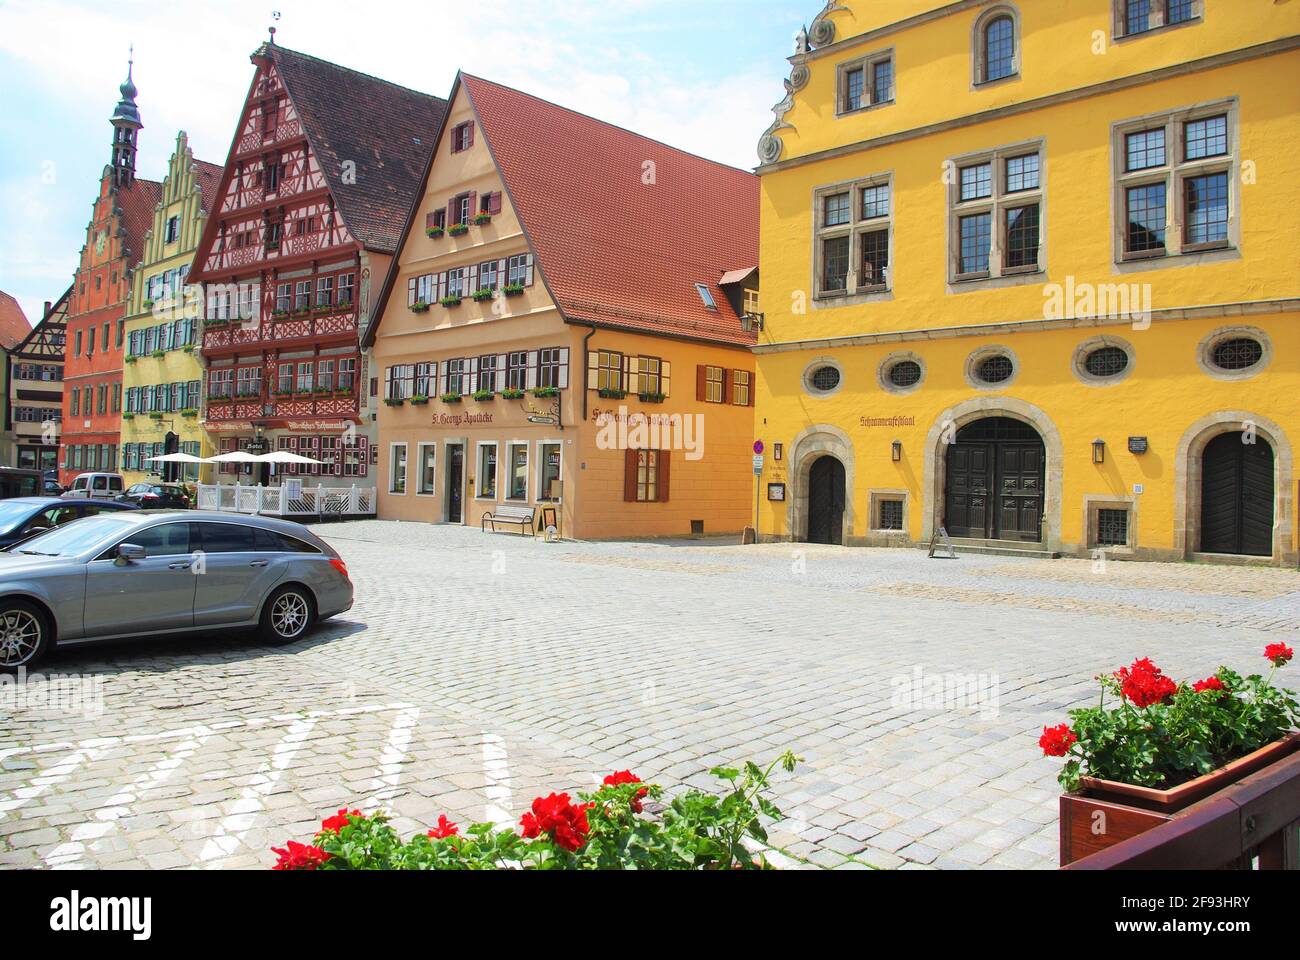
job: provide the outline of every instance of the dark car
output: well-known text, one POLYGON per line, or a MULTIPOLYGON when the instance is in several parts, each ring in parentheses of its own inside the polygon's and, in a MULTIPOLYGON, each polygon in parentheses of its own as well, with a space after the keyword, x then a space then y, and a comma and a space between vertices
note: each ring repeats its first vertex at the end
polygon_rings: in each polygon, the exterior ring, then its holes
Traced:
POLYGON ((20 497, 0 501, 0 550, 7 549, 45 531, 81 518, 109 511, 134 510, 136 506, 131 504, 52 497, 20 497))
POLYGON ((0 466, 0 499, 38 496, 43 488, 43 476, 40 470, 0 466))
POLYGON ((0 673, 32 665, 53 646, 120 637, 207 632, 218 629, 257 629, 266 642, 277 645, 296 642, 317 622, 352 608, 354 596, 346 565, 335 550, 304 527, 272 518, 199 511, 156 511, 126 509, 69 523, 45 532, 0 556, 0 673))
POLYGON ((45 496, 60 496, 66 491, 65 487, 58 483, 57 479, 53 479, 46 477, 43 482, 45 496))
POLYGON ((138 483, 132 485, 122 494, 114 499, 119 502, 129 503, 145 508, 189 509, 191 504, 188 492, 183 485, 170 483, 138 483))

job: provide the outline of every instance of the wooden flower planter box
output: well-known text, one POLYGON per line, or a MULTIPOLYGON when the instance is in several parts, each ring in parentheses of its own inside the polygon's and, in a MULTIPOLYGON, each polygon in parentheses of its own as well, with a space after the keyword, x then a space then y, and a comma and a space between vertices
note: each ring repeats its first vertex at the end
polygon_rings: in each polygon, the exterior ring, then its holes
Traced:
POLYGON ((1059 809, 1059 842, 1061 867, 1145 832, 1176 817, 1183 809, 1300 750, 1300 733, 1293 733, 1209 773, 1166 790, 1161 790, 1083 776, 1079 793, 1061 794, 1059 809))

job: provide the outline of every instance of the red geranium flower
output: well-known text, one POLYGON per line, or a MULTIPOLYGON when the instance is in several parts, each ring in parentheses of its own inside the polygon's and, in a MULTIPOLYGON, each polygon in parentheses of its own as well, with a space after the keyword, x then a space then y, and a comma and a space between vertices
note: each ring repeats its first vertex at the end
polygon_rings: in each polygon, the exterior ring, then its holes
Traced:
POLYGON ((1077 740, 1077 736, 1067 724, 1063 723, 1055 727, 1044 726, 1042 735, 1038 743, 1046 756, 1065 756, 1071 747, 1077 740))
POLYGON ((581 848, 586 841, 589 828, 587 813, 592 803, 573 805, 567 793, 551 794, 547 797, 534 799, 529 811, 520 819, 523 838, 532 839, 543 833, 548 834, 555 843, 564 849, 573 852, 581 848))
POLYGON ((1196 693, 1209 691, 1214 692, 1222 691, 1226 689, 1221 680, 1216 676, 1212 676, 1193 684, 1193 688, 1196 693))
POLYGON ((1264 652, 1264 656, 1270 660, 1275 667, 1280 667, 1292 659, 1294 652, 1292 648, 1280 642, 1266 645, 1264 652))
POLYGON ((445 815, 440 815, 436 827, 428 831, 427 836, 436 839, 442 839, 453 836, 458 835, 458 828, 457 824, 448 820, 445 815))
POLYGON ((1114 677, 1121 682, 1121 695, 1140 709, 1163 701, 1172 696, 1177 690, 1176 683, 1162 674, 1160 668, 1156 667, 1149 658, 1136 659, 1130 667, 1122 668, 1114 673, 1114 677))
POLYGON ((337 832, 349 824, 349 817, 361 817, 363 816, 359 810, 353 810, 339 809, 336 815, 326 818, 322 822, 320 832, 337 832))
POLYGON ((331 854, 317 847, 303 844, 291 840, 286 843, 286 848, 272 848, 272 852, 278 855, 278 859, 272 870, 315 870, 331 858, 331 854))
MULTIPOLYGON (((604 778, 603 784, 609 786, 618 786, 631 783, 642 783, 641 778, 626 770, 613 773, 604 778)), ((638 813, 642 812, 641 799, 649 793, 648 788, 642 788, 637 791, 630 805, 632 811, 638 813)))

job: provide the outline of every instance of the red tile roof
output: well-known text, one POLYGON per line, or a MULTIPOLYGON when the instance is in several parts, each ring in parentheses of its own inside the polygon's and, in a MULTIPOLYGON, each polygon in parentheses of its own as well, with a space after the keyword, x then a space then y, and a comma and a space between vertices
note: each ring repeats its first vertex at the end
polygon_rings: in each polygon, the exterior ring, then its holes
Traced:
POLYGON ((397 248, 408 212, 415 201, 447 104, 445 100, 273 44, 263 44, 255 56, 270 56, 302 120, 314 155, 328 182, 340 212, 351 233, 367 248, 392 254, 397 248), (342 176, 345 161, 356 163, 356 182, 343 183, 342 176))
POLYGON ((204 212, 211 215, 218 200, 218 193, 223 172, 223 166, 195 159, 196 174, 201 190, 201 207, 204 212))
POLYGON ((144 236, 152 226, 154 209, 161 197, 161 183, 136 178, 128 188, 116 188, 116 205, 121 211, 120 222, 126 233, 124 243, 127 264, 134 265, 139 263, 143 254, 144 236))
POLYGON ((742 345, 754 343, 757 335, 741 331, 739 318, 717 284, 725 272, 758 263, 759 179, 753 174, 696 156, 510 88, 461 73, 485 136, 553 297, 567 320, 742 345), (708 285, 717 309, 707 309, 694 284, 708 285))
POLYGON ((11 350, 20 343, 30 334, 32 327, 20 305, 14 297, 4 291, 0 291, 0 345, 6 350, 11 350))

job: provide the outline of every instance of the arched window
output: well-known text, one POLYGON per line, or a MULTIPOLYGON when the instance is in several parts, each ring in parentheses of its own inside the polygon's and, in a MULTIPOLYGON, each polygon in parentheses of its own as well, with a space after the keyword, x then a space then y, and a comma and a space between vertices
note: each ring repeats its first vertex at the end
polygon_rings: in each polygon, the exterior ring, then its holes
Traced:
POLYGON ((1015 46, 1014 35, 1014 22, 1010 16, 999 16, 988 23, 984 31, 984 56, 985 67, 983 79, 985 82, 1004 78, 1014 73, 1015 46))
POLYGON ((1019 45, 1020 41, 1019 18, 1017 10, 1009 4, 1000 4, 986 11, 975 20, 972 39, 973 55, 973 80, 976 85, 1016 76, 1020 70, 1019 45))

